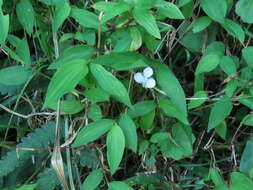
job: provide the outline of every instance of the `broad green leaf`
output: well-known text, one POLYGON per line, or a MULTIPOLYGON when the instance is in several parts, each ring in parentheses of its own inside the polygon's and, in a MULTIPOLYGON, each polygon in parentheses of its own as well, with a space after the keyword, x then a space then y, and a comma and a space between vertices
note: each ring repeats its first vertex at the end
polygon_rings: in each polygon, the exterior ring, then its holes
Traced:
POLYGON ((156 114, 156 110, 154 110, 142 116, 139 123, 140 123, 139 125, 142 130, 146 130, 147 131, 152 130, 154 121, 156 114))
POLYGON ((101 109, 98 105, 94 104, 92 105, 88 108, 88 118, 94 121, 96 121, 102 119, 102 113, 101 109))
POLYGON ((140 32, 137 27, 131 27, 130 29, 130 33, 132 40, 131 45, 129 50, 131 51, 135 51, 139 49, 141 47, 142 43, 142 36, 140 32))
POLYGON ((65 19, 69 16, 71 9, 71 8, 68 2, 63 3, 65 4, 60 4, 56 6, 54 14, 53 23, 53 31, 56 32, 60 27, 63 23, 65 19))
POLYGON ((125 183, 120 181, 112 181, 114 182, 110 182, 109 185, 109 190, 134 190, 134 189, 125 183))
POLYGON ((173 19, 184 19, 184 17, 182 13, 178 7, 174 4, 169 2, 161 1, 157 1, 160 2, 156 4, 156 6, 158 9, 158 14, 160 14, 166 17, 173 19))
MULTIPOLYGON (((60 110, 62 113, 71 114, 75 114, 79 112, 84 109, 84 104, 77 100, 73 100, 75 99, 71 100, 64 100, 60 102, 60 110)), ((57 102, 52 105, 49 105, 49 107, 55 110, 57 110, 57 102)))
POLYGON ((231 79, 227 84, 226 87, 225 91, 226 89, 225 93, 228 97, 232 97, 235 92, 237 88, 239 83, 237 79, 233 78, 235 79, 231 79))
POLYGON ((82 60, 78 59, 77 59, 64 65, 58 69, 50 81, 46 95, 46 98, 43 107, 44 108, 48 107, 48 106, 53 104, 59 100, 63 95, 69 92, 74 89, 80 80, 85 77, 85 76, 88 72, 88 68, 86 62, 82 60))
POLYGON ((106 22, 116 16, 120 15, 120 14, 130 10, 131 8, 131 7, 128 3, 122 2, 98 2, 93 5, 94 8, 100 11, 101 11, 105 12, 103 18, 102 17, 102 22, 106 22))
POLYGON ((242 25, 240 25, 229 19, 225 19, 225 21, 222 25, 225 30, 232 36, 236 38, 242 43, 244 42, 245 38, 245 33, 241 26, 242 25))
POLYGON ((30 1, 31 0, 20 0, 16 6, 16 11, 18 19, 21 24, 28 34, 31 35, 33 31, 33 28, 35 23, 35 19, 33 7, 30 1))
POLYGON ((218 126, 221 122, 225 120, 228 115, 229 117, 230 112, 232 111, 233 105, 231 101, 227 96, 223 96, 214 104, 211 110, 211 111, 208 124, 208 131, 209 131, 214 128, 218 126))
POLYGON ((194 34, 192 30, 189 30, 188 32, 181 36, 183 38, 180 41, 181 44, 188 49, 193 52, 201 52, 202 47, 204 42, 204 34, 203 30, 202 32, 195 33, 194 34))
POLYGON ((192 1, 193 0, 179 0, 178 3, 178 7, 181 7, 186 5, 192 1))
POLYGON ((237 15, 241 18, 243 22, 249 23, 253 23, 253 1, 251 0, 239 0, 238 2, 237 0, 236 7, 235 11, 237 15))
POLYGON ((249 46, 244 48, 243 47, 242 54, 242 55, 245 60, 250 67, 253 68, 253 62, 252 58, 253 52, 253 46, 249 46))
POLYGON ((107 158, 110 169, 110 172, 112 176, 116 171, 119 166, 122 159, 125 147, 125 137, 121 129, 118 125, 115 124, 110 130, 110 131, 107 136, 106 142, 107 148, 107 158))
POLYGON ((115 123, 113 120, 105 119, 101 119, 101 120, 94 122, 90 123, 83 128, 79 131, 75 140, 72 145, 73 147, 77 146, 81 146, 86 144, 95 140, 105 133, 110 130, 115 123))
POLYGON ((211 0, 213 1, 207 0, 200 0, 200 3, 201 7, 203 10, 209 17, 218 22, 223 23, 225 22, 225 18, 227 10, 227 5, 226 0, 211 0))
POLYGON ((58 59, 55 60, 49 67, 49 69, 57 69, 66 64, 74 60, 75 59, 79 59, 88 60, 91 58, 95 51, 93 47, 92 46, 82 45, 75 45, 77 46, 72 46, 68 48, 61 52, 61 53, 58 59))
POLYGON ((230 190, 252 190, 253 185, 253 181, 245 175, 241 173, 237 172, 233 172, 231 175, 231 181, 230 190))
POLYGON ((215 42, 210 43, 205 50, 204 54, 205 56, 211 54, 215 54, 221 56, 223 56, 225 52, 225 47, 224 43, 217 41, 213 41, 215 42))
POLYGON ((160 108, 167 116, 176 118, 183 123, 187 125, 189 125, 189 123, 187 117, 182 113, 181 112, 181 111, 177 109, 169 99, 161 99, 160 102, 159 106, 160 108))
POLYGON ((135 8, 133 11, 133 16, 137 23, 139 24, 146 29, 146 31, 152 35, 153 36, 160 39, 161 37, 159 29, 156 23, 155 17, 153 16, 151 11, 139 8, 135 8))
POLYGON ((71 10, 71 17, 72 17, 78 22, 85 28, 89 28, 98 29, 99 27, 99 21, 98 16, 91 12, 83 9, 78 9, 80 8, 73 7, 71 10))
POLYGON ((189 104, 188 107, 188 109, 192 109, 198 107, 204 103, 207 99, 207 93, 204 91, 199 91, 197 92, 196 92, 192 98, 192 99, 189 104))
POLYGON ((134 152, 138 151, 137 150, 138 137, 137 135, 136 126, 133 120, 127 114, 123 114, 120 118, 119 125, 121 128, 124 134, 126 143, 126 146, 132 150, 134 152))
POLYGON ((153 0, 139 0, 137 1, 133 0, 135 4, 133 5, 136 7, 142 9, 146 9, 147 10, 153 8, 154 6, 155 1, 153 0))
POLYGON ((21 66, 11 66, 0 70, 0 83, 6 85, 19 85, 23 84, 32 76, 32 72, 29 70, 21 66))
POLYGON ((30 67, 31 63, 31 58, 30 53, 29 46, 26 39, 24 38, 23 40, 19 40, 19 41, 16 47, 16 52, 19 57, 22 61, 26 67, 30 67))
POLYGON ((252 126, 253 126, 253 114, 249 114, 247 115, 243 118, 242 123, 243 125, 252 126))
POLYGON ((219 65, 220 61, 220 56, 219 56, 215 54, 208 54, 210 55, 203 56, 200 60, 197 66, 196 70, 195 75, 198 75, 202 73, 211 72, 213 70, 219 65))
POLYGON ((224 183, 224 181, 218 170, 215 168, 210 168, 209 173, 211 179, 216 186, 220 185, 224 183))
POLYGON ((9 15, 3 15, 3 13, 0 7, 0 29, 1 27, 0 34, 0 45, 3 45, 7 37, 9 29, 9 15))
POLYGON ((203 17, 200 17, 194 21, 193 26, 192 24, 193 29, 192 29, 194 33, 196 33, 202 31, 208 27, 211 23, 212 22, 210 18, 206 16, 201 16, 203 17))
POLYGON ((132 118, 134 118, 142 116, 147 114, 154 110, 155 110, 156 106, 155 102, 150 100, 151 101, 143 101, 139 102, 132 106, 132 108, 128 110, 127 114, 132 118))
POLYGON ((187 116, 186 100, 184 91, 183 90, 179 82, 175 76, 169 68, 164 64, 162 64, 158 62, 152 64, 158 85, 162 88, 160 89, 165 92, 167 96, 171 98, 171 100, 174 105, 183 115, 187 116))
POLYGON ((142 60, 146 58, 140 54, 139 54, 132 52, 123 52, 121 53, 112 53, 100 56, 99 57, 95 59, 93 63, 103 65, 119 70, 130 70, 140 68, 147 67, 147 64, 143 61, 142 60))
POLYGON ((250 170, 252 170, 253 166, 253 140, 251 137, 251 139, 247 141, 246 145, 242 154, 242 156, 240 162, 240 171, 248 175, 250 174, 250 170))
POLYGON ((102 182, 103 178, 103 173, 102 169, 98 169, 93 171, 86 177, 86 178, 81 187, 81 190, 95 190, 99 185, 102 182))
MULTIPOLYGON (((222 56, 220 62, 220 66, 223 71, 228 75, 230 75, 236 72, 237 70, 236 64, 234 60, 231 56, 222 56)), ((253 64, 252 65, 253 67, 253 64)))
POLYGON ((90 69, 92 74, 97 81, 100 87, 106 92, 112 96, 119 101, 131 107, 131 104, 129 96, 127 91, 123 84, 114 76, 108 71, 100 65, 92 63, 91 65, 90 63, 90 69))
POLYGON ((103 90, 100 88, 92 88, 84 92, 85 97, 89 100, 94 103, 106 101, 109 101, 109 97, 110 98, 108 93, 107 93, 103 90))
POLYGON ((57 5, 62 4, 67 0, 38 0, 41 2, 47 5, 57 5))
POLYGON ((227 128, 226 122, 224 121, 225 122, 221 122, 215 129, 216 133, 223 139, 226 140, 227 128))
POLYGON ((229 190, 229 189, 226 184, 221 184, 217 186, 214 186, 216 187, 212 190, 229 190))
POLYGON ((159 132, 155 133, 151 136, 150 141, 150 142, 154 143, 158 143, 164 140, 167 140, 169 137, 169 133, 167 132, 159 132))

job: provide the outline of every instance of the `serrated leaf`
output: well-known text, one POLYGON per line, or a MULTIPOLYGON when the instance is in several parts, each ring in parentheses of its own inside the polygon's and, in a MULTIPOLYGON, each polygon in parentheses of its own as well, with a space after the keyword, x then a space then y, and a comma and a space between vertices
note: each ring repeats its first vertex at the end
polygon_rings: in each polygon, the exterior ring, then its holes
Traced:
POLYGON ((197 66, 196 70, 195 75, 198 75, 202 73, 211 72, 213 70, 219 65, 220 61, 220 56, 219 56, 215 54, 208 54, 210 55, 205 55, 207 56, 202 57, 197 66))
POLYGON ((81 187, 81 190, 95 190, 99 185, 102 182, 103 178, 103 173, 102 169, 98 169, 93 171, 86 177, 86 178, 81 187))
POLYGON ((133 11, 133 16, 137 23, 139 24, 146 29, 148 33, 149 33, 153 36, 160 39, 161 37, 159 29, 156 23, 155 17, 152 14, 150 10, 143 9, 139 8, 135 8, 133 11))
POLYGON ((20 66, 11 66, 0 70, 0 83, 4 85, 19 85, 23 84, 32 76, 32 72, 24 67, 20 66))
POLYGON ((47 106, 52 105, 56 102, 65 94, 69 92, 74 89, 80 80, 85 77, 85 76, 88 72, 88 68, 86 62, 82 60, 78 59, 76 59, 69 63, 65 64, 59 69, 56 72, 50 81, 46 95, 46 98, 43 107, 44 108, 49 107, 47 106))
POLYGON ((55 9, 55 12, 53 20, 53 32, 56 32, 60 27, 63 23, 65 19, 69 16, 71 9, 71 8, 68 2, 65 2, 65 3, 57 5, 55 9))
POLYGON ((156 4, 157 9, 158 7, 158 11, 159 13, 157 14, 161 14, 165 16, 166 17, 173 19, 183 19, 185 18, 180 10, 175 4, 169 2, 161 1, 157 1, 160 2, 156 4))
POLYGON ((0 10, 0 29, 1 27, 0 34, 0 44, 3 45, 7 37, 9 29, 9 15, 3 15, 3 13, 1 9, 0 10))
POLYGON ((110 130, 110 131, 107 136, 106 142, 107 148, 107 158, 110 169, 110 172, 112 176, 116 171, 119 166, 122 159, 125 147, 125 137, 121 129, 118 125, 115 124, 110 130))
POLYGON ((119 101, 131 107, 132 106, 130 100, 128 93, 126 89, 122 83, 114 76, 100 65, 92 63, 91 65, 90 63, 90 69, 92 74, 97 81, 100 87, 106 92, 112 96, 119 101))
POLYGON ((125 183, 120 181, 112 181, 114 182, 110 182, 109 185, 109 190, 134 190, 134 189, 125 183))
POLYGON ((188 109, 192 109, 198 107, 204 103, 207 99, 207 93, 204 91, 199 91, 197 92, 196 92, 192 98, 192 99, 189 104, 188 107, 188 109))
POLYGON ((225 120, 228 115, 229 117, 230 112, 232 111, 233 105, 231 101, 227 96, 224 96, 220 98, 221 99, 217 101, 212 108, 211 111, 208 124, 208 131, 209 131, 214 128, 218 126, 221 122, 225 120))
POLYGON ((16 11, 18 19, 21 24, 28 34, 31 35, 33 31, 33 28, 35 23, 35 19, 33 7, 30 1, 31 0, 20 0, 16 6, 16 11))
POLYGON ((194 33, 200 32, 207 28, 211 23, 212 21, 209 17, 205 16, 201 16, 203 17, 200 17, 194 21, 193 26, 192 24, 193 29, 192 29, 194 33))
POLYGON ((239 0, 238 2, 237 0, 236 7, 235 11, 237 15, 241 18, 243 22, 249 23, 253 23, 253 1, 249 0, 239 0))
POLYGON ((136 126, 133 120, 127 114, 123 114, 120 119, 119 124, 124 134, 126 143, 126 146, 132 150, 134 152, 138 151, 137 150, 138 137, 137 135, 136 126))
POLYGON ((90 142, 95 140, 112 128, 112 126, 116 123, 112 120, 106 119, 101 119, 101 120, 90 123, 84 127, 84 128, 79 131, 75 140, 72 145, 73 147, 78 146, 84 145, 90 142))
POLYGON ((211 0, 213 1, 207 0, 200 0, 200 3, 201 7, 203 10, 209 17, 218 22, 223 23, 225 22, 225 18, 227 10, 227 4, 225 0, 211 0))
POLYGON ((222 24, 223 28, 232 36, 236 38, 242 43, 244 42, 245 38, 245 33, 241 26, 242 25, 240 25, 233 21, 229 19, 225 19, 225 23, 222 24))

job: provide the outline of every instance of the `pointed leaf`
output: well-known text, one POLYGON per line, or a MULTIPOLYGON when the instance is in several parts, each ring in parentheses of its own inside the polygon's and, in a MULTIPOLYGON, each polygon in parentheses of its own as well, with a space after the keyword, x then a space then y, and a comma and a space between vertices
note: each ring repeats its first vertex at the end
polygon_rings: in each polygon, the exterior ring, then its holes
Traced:
POLYGON ((1 27, 0 32, 0 45, 3 45, 7 37, 9 29, 9 15, 3 15, 3 13, 0 7, 0 29, 1 27))
POLYGON ((65 19, 69 16, 71 9, 71 8, 68 2, 65 2, 65 3, 57 5, 55 9, 55 13, 53 21, 53 31, 56 32, 60 27, 63 23, 65 19))
POLYGON ((81 187, 81 190, 95 190, 99 185, 102 182, 103 178, 103 171, 101 169, 97 169, 97 170, 92 171, 86 178, 81 187))
POLYGON ((245 33, 242 28, 241 25, 240 25, 233 21, 229 19, 226 19, 224 24, 222 24, 223 28, 232 36, 236 38, 242 43, 244 42, 245 38, 245 33))
POLYGON ((195 75, 198 75, 202 73, 209 72, 210 72, 216 68, 220 62, 220 56, 215 54, 209 54, 207 55, 203 57, 202 57, 197 66, 196 70, 195 75))
POLYGON ((134 190, 134 189, 125 183, 120 181, 112 181, 114 182, 110 182, 109 185, 109 190, 134 190))

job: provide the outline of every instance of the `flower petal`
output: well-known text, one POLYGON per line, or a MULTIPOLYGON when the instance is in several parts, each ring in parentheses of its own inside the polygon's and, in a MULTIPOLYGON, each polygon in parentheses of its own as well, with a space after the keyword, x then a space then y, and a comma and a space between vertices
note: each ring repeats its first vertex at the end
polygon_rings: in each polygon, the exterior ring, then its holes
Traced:
POLYGON ((156 82, 153 78, 149 78, 144 84, 143 86, 146 88, 154 88, 156 86, 156 82))
POLYGON ((134 75, 134 80, 138 83, 142 84, 144 81, 144 77, 142 73, 138 72, 134 75))
POLYGON ((147 78, 152 76, 153 74, 153 69, 150 67, 148 67, 144 69, 143 73, 144 77, 146 77, 147 78))

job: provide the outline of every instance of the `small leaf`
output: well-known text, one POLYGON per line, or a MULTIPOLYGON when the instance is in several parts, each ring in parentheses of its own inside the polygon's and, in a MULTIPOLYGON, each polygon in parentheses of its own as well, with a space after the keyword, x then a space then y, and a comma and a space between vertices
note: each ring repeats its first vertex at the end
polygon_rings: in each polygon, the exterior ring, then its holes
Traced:
POLYGON ((166 17, 173 19, 183 19, 185 18, 180 10, 175 4, 168 2, 162 1, 158 1, 158 4, 157 2, 156 6, 158 9, 158 14, 161 14, 165 16, 166 17))
POLYGON ((215 185, 217 186, 223 184, 224 182, 224 181, 218 170, 215 168, 210 168, 209 173, 210 177, 215 185))
POLYGON ((131 51, 135 51, 139 49, 141 47, 142 43, 142 36, 140 32, 137 27, 131 27, 130 29, 130 33, 132 40, 131 45, 129 50, 131 51))
POLYGON ((119 126, 115 124, 110 130, 110 131, 107 136, 106 142, 107 148, 107 158, 110 169, 111 175, 113 175, 116 171, 122 159, 125 147, 125 138, 123 133, 120 127, 119 126))
POLYGON ((90 64, 90 68, 91 72, 101 88, 106 92, 111 95, 118 100, 127 105, 131 107, 131 104, 129 96, 127 91, 123 84, 115 77, 109 72, 100 65, 94 64, 90 64))
POLYGON ((241 173, 237 172, 233 172, 231 175, 231 182, 230 189, 233 190, 252 190, 253 184, 252 180, 245 175, 241 173))
POLYGON ((69 16, 71 9, 71 7, 70 7, 68 2, 63 3, 65 4, 60 4, 56 6, 55 11, 54 17, 53 20, 53 31, 56 32, 60 27, 63 23, 65 19, 69 16))
POLYGON ((32 76, 32 72, 29 70, 21 66, 11 66, 0 70, 0 83, 6 85, 19 85, 23 84, 32 76))
POLYGON ((198 75, 202 73, 209 72, 213 70, 217 67, 220 62, 220 56, 219 56, 215 54, 211 54, 207 55, 203 57, 202 57, 197 66, 196 70, 195 75, 198 75))
POLYGON ((240 163, 240 171, 248 175, 250 174, 250 170, 252 170, 253 166, 253 140, 251 137, 251 139, 247 141, 246 145, 242 154, 242 155, 240 163))
POLYGON ((226 19, 224 24, 222 24, 223 28, 232 36, 236 38, 242 43, 244 42, 245 38, 245 33, 242 28, 241 25, 240 25, 229 19, 226 19))
POLYGON ((3 13, 0 7, 0 29, 1 27, 0 34, 0 45, 3 45, 7 37, 9 29, 9 15, 3 15, 3 13))
POLYGON ((230 112, 232 111, 233 105, 231 101, 227 96, 224 96, 220 98, 221 99, 217 101, 212 108, 211 111, 208 124, 208 131, 209 131, 214 128, 218 126, 221 122, 225 120, 228 115, 229 117, 230 112))
POLYGON ((142 101, 140 102, 139 102, 132 106, 132 108, 128 110, 127 114, 132 118, 134 118, 142 116, 147 114, 154 110, 155 110, 156 106, 155 102, 153 101, 142 101))
MULTIPOLYGON (((223 71, 228 75, 234 74, 237 70, 236 64, 234 60, 231 56, 222 56, 220 62, 220 66, 223 71)), ((252 65, 253 67, 253 64, 252 65)))
POLYGON ((211 0, 213 1, 207 0, 200 0, 200 3, 201 7, 203 10, 209 17, 218 22, 223 23, 225 22, 225 18, 227 10, 227 4, 225 0, 211 0))
POLYGON ((95 140, 105 133, 110 130, 110 128, 116 123, 112 120, 106 119, 101 119, 101 120, 94 122, 87 124, 89 125, 84 126, 84 128, 79 131, 75 140, 73 144, 72 145, 73 147, 77 146, 81 146, 86 144, 95 140))
POLYGON ((253 46, 249 46, 244 48, 243 47, 242 54, 242 55, 245 60, 250 67, 253 68, 253 62, 252 58, 253 52, 253 46))
POLYGON ((200 17, 194 21, 193 26, 192 24, 193 29, 192 29, 194 33, 200 32, 207 28, 211 23, 212 22, 210 18, 206 16, 201 16, 203 17, 200 17))
POLYGON ((109 185, 109 190, 134 190, 134 189, 130 187, 130 186, 123 182, 119 181, 112 181, 114 182, 110 182, 109 185))
POLYGON ((48 88, 45 101, 43 107, 44 108, 49 107, 47 106, 52 105, 56 102, 65 94, 69 92, 74 89, 80 80, 85 77, 85 76, 88 72, 88 68, 86 62, 82 60, 78 59, 64 65, 59 69, 57 71, 52 78, 48 87, 48 88))
POLYGON ((86 178, 81 187, 81 190, 95 190, 99 185, 102 182, 103 178, 103 173, 102 169, 98 169, 93 171, 86 177, 86 178))
POLYGON ((35 23, 35 19, 33 7, 30 1, 31 0, 20 0, 16 6, 16 11, 18 19, 21 24, 28 34, 31 35, 33 31, 33 28, 35 23))
POLYGON ((133 16, 137 23, 139 24, 146 29, 148 33, 149 33, 153 36, 160 39, 161 37, 159 29, 156 23, 156 21, 150 10, 147 10, 139 8, 135 8, 133 11, 133 16))
POLYGON ((192 109, 198 107, 204 103, 207 99, 207 93, 204 91, 199 91, 197 92, 196 92, 192 98, 192 99, 189 104, 188 107, 188 109, 192 109))
POLYGON ((126 142, 126 146, 130 148, 133 152, 136 152, 137 150, 138 137, 137 136, 136 126, 133 120, 127 114, 123 114, 120 119, 119 124, 124 134, 126 142))
POLYGON ((239 0, 238 2, 237 0, 236 7, 235 11, 237 15, 241 18, 243 22, 249 23, 253 23, 253 1, 249 0, 239 0))
POLYGON ((23 40, 19 40, 19 42, 17 44, 16 48, 16 52, 19 57, 22 61, 26 67, 30 67, 31 63, 31 58, 30 53, 29 46, 26 39, 24 38, 23 40))

